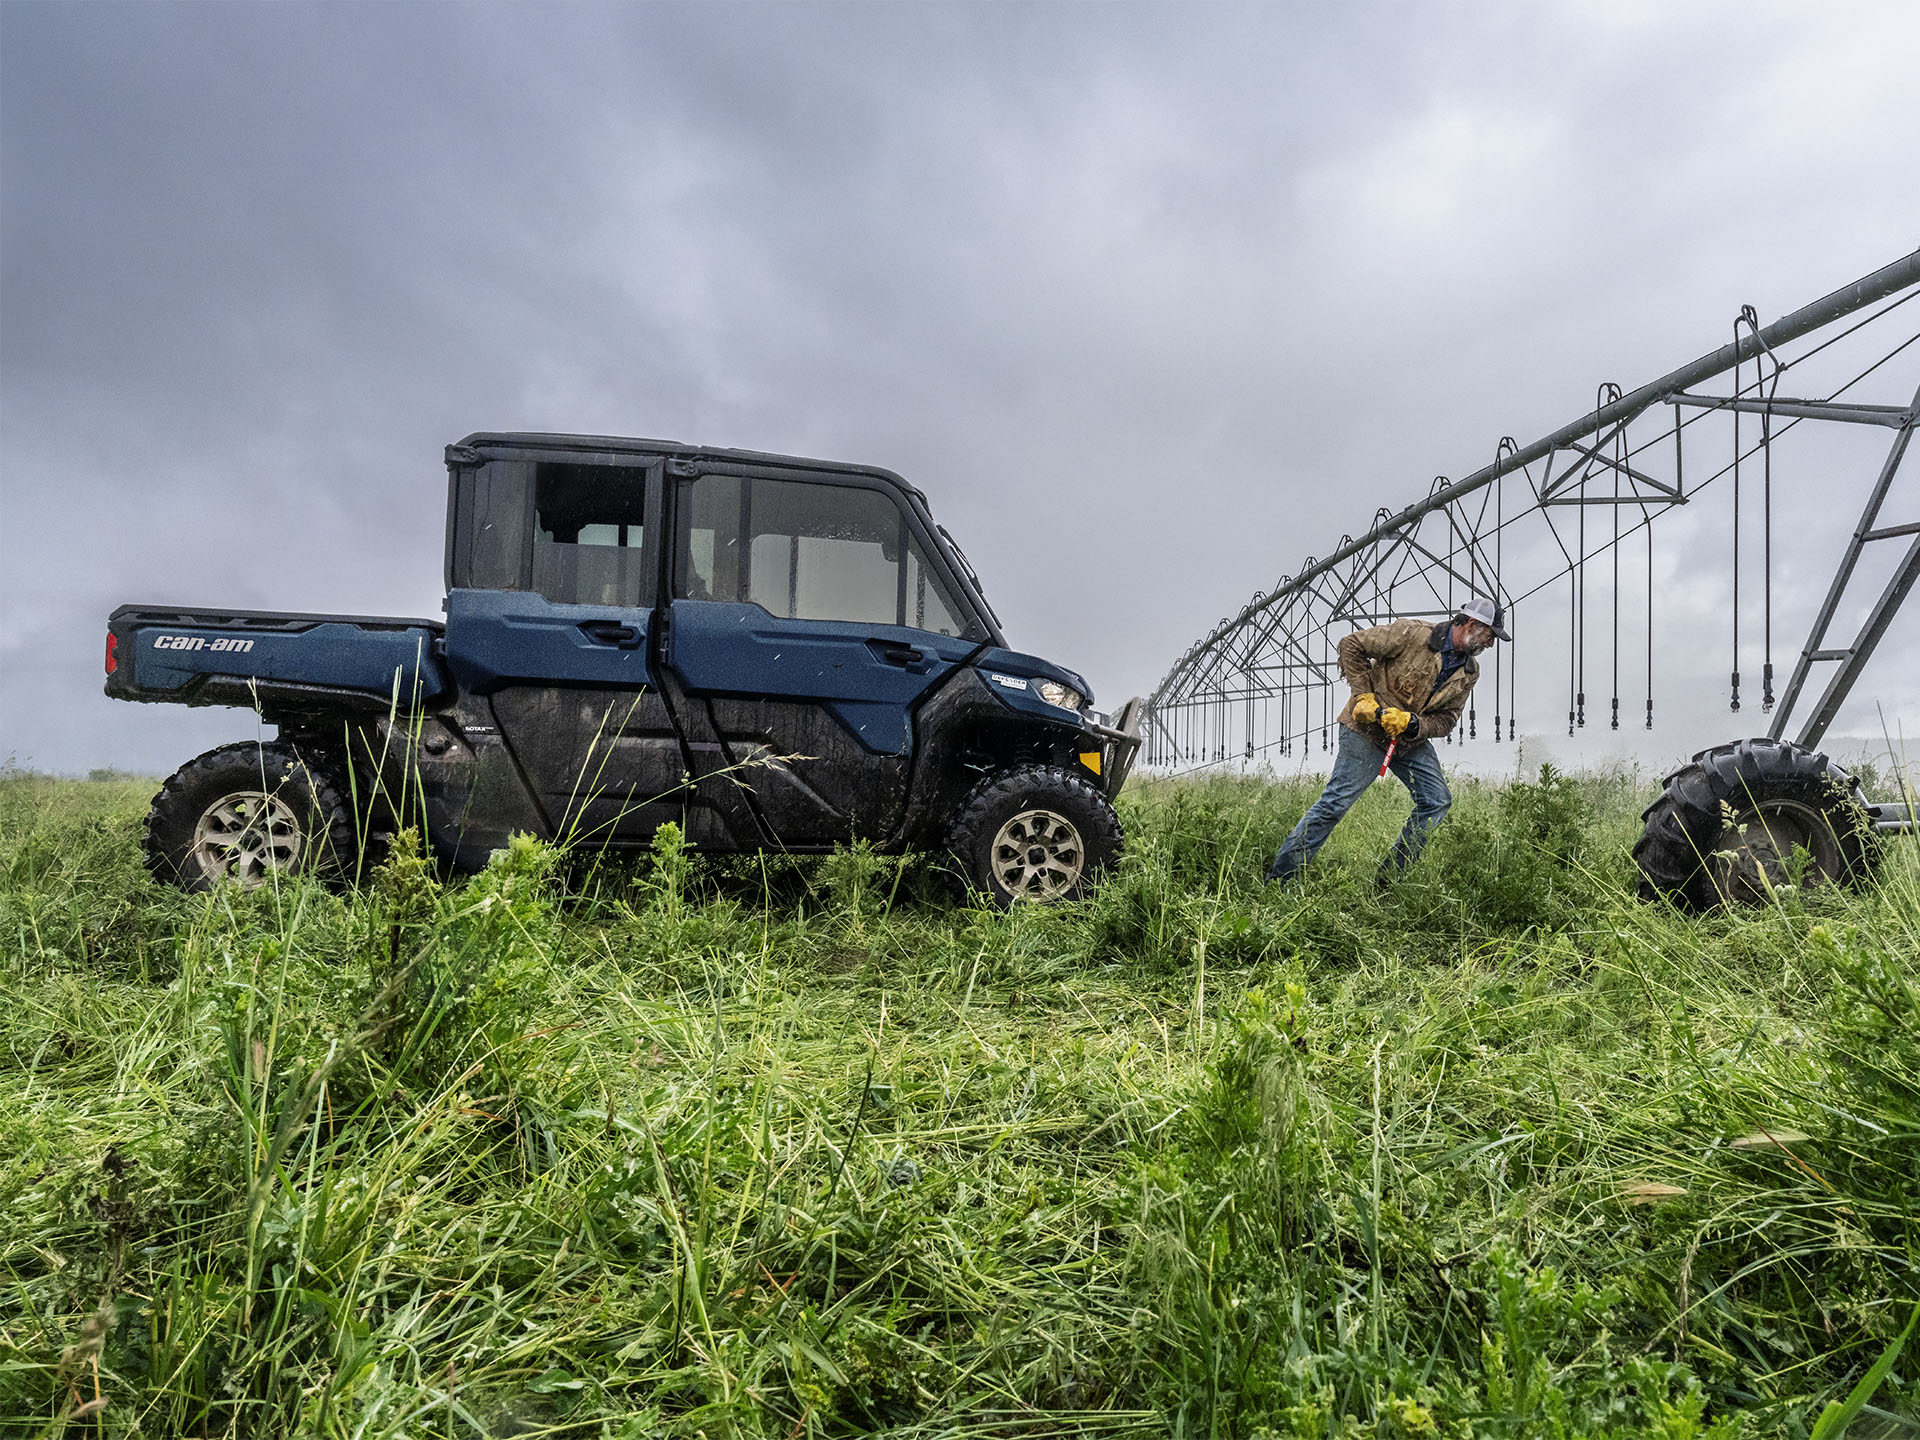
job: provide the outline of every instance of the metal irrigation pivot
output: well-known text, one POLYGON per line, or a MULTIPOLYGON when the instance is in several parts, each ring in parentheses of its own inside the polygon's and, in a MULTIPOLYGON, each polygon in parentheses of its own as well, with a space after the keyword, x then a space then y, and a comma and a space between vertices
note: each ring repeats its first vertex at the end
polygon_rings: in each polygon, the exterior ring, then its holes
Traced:
MULTIPOLYGON (((1490 463, 1458 481, 1437 477, 1426 496, 1396 512, 1381 508, 1369 530, 1302 564, 1189 647, 1171 666, 1147 702, 1145 762, 1166 774, 1265 759, 1329 745, 1338 673, 1333 647, 1344 631, 1407 616, 1444 618, 1463 593, 1486 594, 1529 622, 1526 642, 1548 639, 1564 614, 1568 732, 1587 724, 1589 641, 1597 640, 1610 673, 1609 727, 1619 729, 1623 682, 1632 670, 1622 631, 1641 631, 1644 723, 1653 727, 1654 522, 1715 486, 1732 501, 1731 710, 1740 709, 1742 578, 1755 565, 1744 532, 1759 527, 1761 710, 1768 718, 1765 741, 1782 746, 1812 680, 1825 680, 1790 745, 1808 751, 1822 739, 1920 574, 1920 520, 1881 523, 1881 513, 1912 438, 1920 403, 1912 367, 1920 358, 1919 249, 1766 325, 1746 306, 1733 322, 1730 342, 1634 390, 1602 384, 1593 409, 1527 445, 1502 436, 1490 463), (1775 696, 1772 645, 1775 490, 1807 479, 1775 468, 1780 438, 1808 422, 1890 428, 1895 434, 1785 686, 1775 696), (1847 593, 1864 554, 1889 539, 1905 541, 1904 552, 1852 635, 1834 638, 1837 617, 1859 612, 1847 593), (1894 403, 1858 399, 1859 387, 1899 378, 1894 403)), ((1520 645, 1494 653, 1492 739, 1515 739, 1520 645)), ((1470 717, 1460 744, 1478 736, 1477 717, 1470 717)))

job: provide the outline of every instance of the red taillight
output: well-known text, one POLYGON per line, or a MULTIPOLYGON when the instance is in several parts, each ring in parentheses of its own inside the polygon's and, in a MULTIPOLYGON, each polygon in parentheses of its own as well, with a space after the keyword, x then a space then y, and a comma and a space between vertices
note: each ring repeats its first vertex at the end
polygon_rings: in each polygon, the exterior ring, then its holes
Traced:
POLYGON ((105 658, 105 672, 110 675, 117 671, 117 636, 110 631, 106 639, 105 658))

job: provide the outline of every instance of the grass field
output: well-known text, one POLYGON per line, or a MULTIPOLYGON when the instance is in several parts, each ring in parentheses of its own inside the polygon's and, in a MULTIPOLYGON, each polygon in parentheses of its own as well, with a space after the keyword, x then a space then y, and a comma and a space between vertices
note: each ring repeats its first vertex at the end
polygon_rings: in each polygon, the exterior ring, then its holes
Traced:
POLYGON ((1920 1341, 1899 1352, 1916 1307, 1920 1218, 1920 863, 1902 840, 1865 891, 1782 891, 1766 909, 1694 919, 1632 901, 1627 850, 1650 785, 1631 775, 1466 784, 1421 866, 1383 896, 1369 882, 1408 802, 1383 785, 1343 825, 1300 891, 1264 894, 1258 869, 1315 789, 1240 780, 1134 786, 1123 800, 1130 851, 1094 901, 1007 916, 939 904, 929 875, 856 849, 817 862, 703 861, 667 842, 637 864, 600 867, 521 843, 474 880, 444 885, 404 845, 372 885, 345 897, 309 885, 186 897, 147 879, 136 846, 151 781, 59 781, 0 776, 0 915, 7 1003, 0 1012, 0 1432, 11 1435, 380 1436, 1548 1436, 1907 1435, 1920 1394, 1920 1341))

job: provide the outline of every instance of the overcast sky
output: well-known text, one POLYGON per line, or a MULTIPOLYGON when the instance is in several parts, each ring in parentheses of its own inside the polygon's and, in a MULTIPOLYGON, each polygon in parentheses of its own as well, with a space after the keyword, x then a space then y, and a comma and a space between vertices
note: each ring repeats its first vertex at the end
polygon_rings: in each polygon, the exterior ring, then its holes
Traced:
MULTIPOLYGON (((1015 644, 1086 672, 1104 703, 1148 689, 1187 644, 1302 559, 1486 460, 1500 434, 1534 439, 1588 408, 1600 380, 1634 386, 1724 342, 1741 303, 1772 319, 1920 244, 1920 8, 1890 4, 805 5, 80 5, 5 2, 0 27, 0 758, 56 772, 111 765, 164 774, 207 745, 253 733, 250 715, 110 703, 98 693, 105 614, 122 601, 438 615, 446 443, 474 430, 515 428, 653 436, 883 464, 915 481, 969 552, 1015 644)), ((1754 729, 1725 715, 1714 547, 1663 560, 1690 598, 1660 630, 1667 754, 1754 729)), ((1782 481, 1784 538, 1807 538, 1792 596, 1818 594, 1875 460, 1782 481)), ((1908 617, 1840 728, 1919 715, 1908 617)), ((1565 687, 1521 687, 1522 726, 1554 730, 1565 687)), ((1906 403, 1917 377, 1911 360, 1867 400, 1906 403)))

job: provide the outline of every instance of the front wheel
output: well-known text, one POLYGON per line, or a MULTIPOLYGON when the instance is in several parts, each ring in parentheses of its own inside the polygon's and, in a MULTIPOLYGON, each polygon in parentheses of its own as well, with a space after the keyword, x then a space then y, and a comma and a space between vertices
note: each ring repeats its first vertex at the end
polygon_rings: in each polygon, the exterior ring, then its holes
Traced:
POLYGON ((1049 903, 1083 898, 1099 875, 1117 859, 1124 842, 1119 821, 1107 797, 1092 785, 1060 767, 1034 765, 1007 771, 982 781, 961 801, 945 843, 966 883, 1003 909, 1020 900, 1049 903))
POLYGON ((226 879, 250 889, 267 883, 274 874, 310 873, 327 880, 339 877, 352 857, 353 831, 350 812, 333 783, 288 745, 245 742, 221 747, 195 758, 167 780, 153 801, 147 821, 145 851, 148 867, 158 878, 187 891, 203 891, 226 879))

